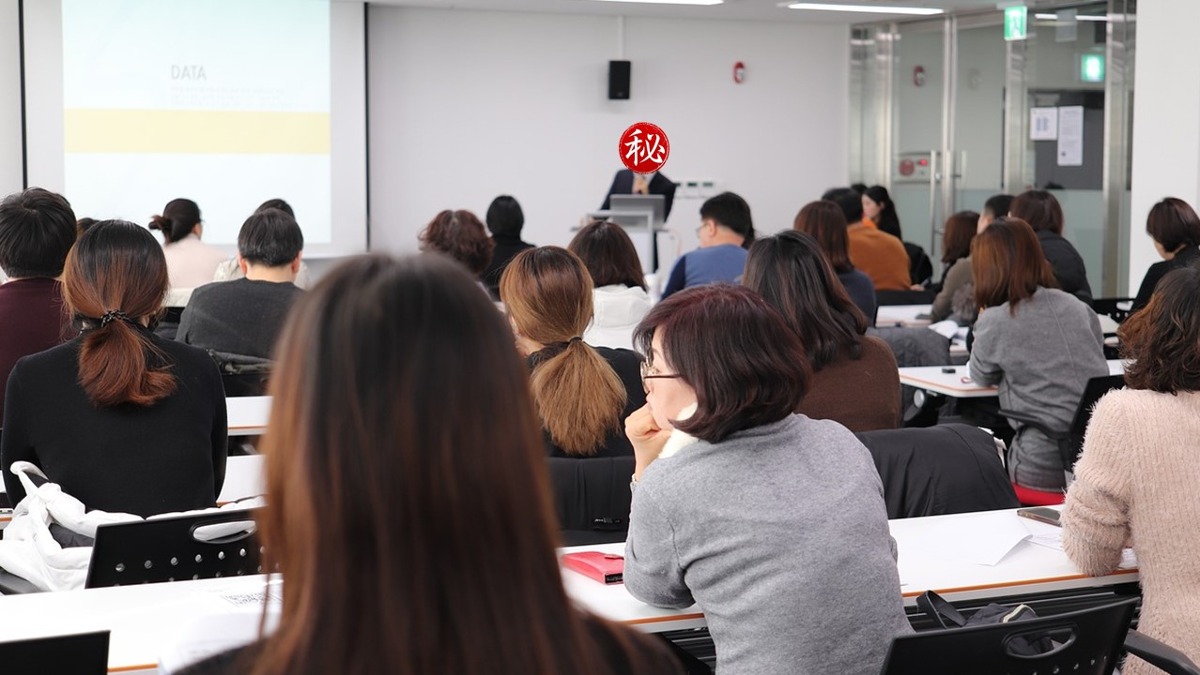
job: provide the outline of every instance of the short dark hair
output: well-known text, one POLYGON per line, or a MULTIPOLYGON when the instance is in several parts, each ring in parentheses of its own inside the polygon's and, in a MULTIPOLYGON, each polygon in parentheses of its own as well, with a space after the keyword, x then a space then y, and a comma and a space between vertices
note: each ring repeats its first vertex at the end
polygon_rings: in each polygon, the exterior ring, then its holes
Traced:
POLYGON ((487 210, 485 218, 488 231, 495 235, 519 237, 523 227, 524 221, 523 211, 517 200, 509 195, 500 195, 494 199, 487 210))
POLYGON ((1167 252, 1174 252, 1181 246, 1193 246, 1200 245, 1200 220, 1193 208, 1184 201, 1176 198, 1168 197, 1155 204, 1148 214, 1146 230, 1167 252))
POLYGON ((199 207, 194 201, 183 198, 176 198, 167 203, 160 215, 153 216, 148 226, 149 230, 158 230, 162 232, 166 244, 171 244, 183 239, 194 231, 195 226, 201 222, 201 213, 199 207))
POLYGON ((1009 303, 1010 313, 1015 314, 1018 303, 1032 297, 1039 287, 1058 288, 1057 282, 1036 235, 1027 222, 1013 217, 1004 217, 996 220, 974 238, 971 245, 974 292, 977 306, 987 308, 1009 303))
POLYGON ((77 237, 76 218, 69 203, 60 195, 41 188, 34 187, 8 196, 0 203, 0 266, 8 276, 15 278, 30 277, 57 277, 62 273, 67 256, 77 237))
POLYGON ((257 211, 244 221, 238 235, 238 253, 246 262, 275 267, 290 264, 303 251, 304 241, 302 231, 293 217, 283 210, 274 207, 257 211))
POLYGON ((466 267, 472 274, 478 277, 485 271, 492 259, 494 243, 487 235, 484 226, 472 212, 465 210, 443 210, 436 215, 418 236, 422 251, 434 251, 447 255, 466 267))
POLYGON ((743 286, 713 284, 689 288, 673 294, 652 309, 634 331, 633 341, 643 353, 650 356, 653 337, 661 332, 663 356, 683 381, 697 392, 697 411, 687 419, 674 422, 677 429, 715 444, 735 432, 783 420, 794 412, 806 392, 811 373, 800 339, 787 325, 781 315, 758 294, 743 286))
POLYGON ((636 248, 623 227, 610 221, 595 221, 581 229, 570 242, 568 249, 582 260, 592 278, 595 287, 618 285, 647 289, 641 264, 636 248))
POLYGON ((836 203, 826 200, 819 200, 805 205, 794 219, 793 229, 806 233, 813 237, 821 247, 836 273, 847 273, 856 269, 849 258, 847 224, 843 211, 836 203))
POLYGON ((750 207, 743 198, 732 192, 723 192, 705 201, 700 208, 700 215, 702 220, 710 220, 744 237, 742 247, 747 248, 752 244, 755 236, 750 207))
POLYGON ((292 206, 286 201, 280 198, 272 198, 262 203, 255 211, 258 212, 271 208, 278 209, 283 211, 293 218, 295 218, 295 213, 292 206))
POLYGON ((1061 235, 1063 231, 1064 221, 1063 213, 1059 202, 1050 192, 1043 190, 1029 190, 1019 195, 1011 201, 1009 212, 1010 217, 1026 221, 1035 232, 1048 231, 1061 235))
POLYGON ((1124 383, 1131 388, 1174 394, 1200 390, 1200 268, 1190 265, 1169 272, 1157 284, 1148 305, 1130 316, 1118 329, 1121 357, 1127 360, 1124 383))
POLYGON ((840 207, 848 224, 859 223, 863 219, 862 195, 851 188, 835 188, 827 191, 822 196, 822 200, 832 201, 840 207))
POLYGON ((951 264, 962 258, 969 256, 971 243, 977 232, 978 221, 980 214, 973 211, 961 211, 954 214, 947 219, 944 226, 942 263, 951 264))
POLYGON ((991 218, 993 219, 1007 216, 1011 208, 1011 204, 1014 196, 1006 194, 996 194, 986 200, 983 209, 983 214, 990 214, 991 218))

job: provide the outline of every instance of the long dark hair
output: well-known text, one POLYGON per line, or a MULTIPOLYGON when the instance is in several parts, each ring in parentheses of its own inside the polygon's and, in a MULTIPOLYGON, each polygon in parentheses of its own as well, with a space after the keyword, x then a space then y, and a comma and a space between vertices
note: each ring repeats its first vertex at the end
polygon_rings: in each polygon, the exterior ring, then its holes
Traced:
POLYGON ((79 382, 94 405, 105 407, 126 403, 149 406, 171 394, 177 384, 161 351, 154 346, 144 325, 153 322, 160 314, 169 286, 165 257, 162 248, 147 230, 133 223, 110 220, 97 223, 83 233, 68 255, 63 278, 63 293, 66 306, 84 330, 79 357, 79 382))
POLYGON ((995 307, 1008 302, 1013 316, 1019 303, 1032 297, 1039 287, 1058 288, 1058 284, 1035 233, 1029 224, 1018 218, 1010 216, 996 219, 982 232, 976 235, 971 244, 972 270, 976 305, 981 308, 995 307))
MULTIPOLYGON (((398 260, 372 254, 341 264, 296 303, 281 337, 277 374, 271 381, 271 424, 264 438, 266 488, 271 501, 259 523, 268 564, 277 565, 284 578, 282 621, 255 658, 255 674, 305 673, 482 674, 500 672, 545 675, 569 672, 604 674, 606 661, 563 589, 555 552, 556 536, 542 442, 522 363, 503 319, 465 270, 435 255, 398 260)), ((627 647, 638 637, 597 621, 617 645, 627 647)))
POLYGON ((873 201, 879 204, 881 208, 876 225, 879 230, 903 240, 900 222, 894 204, 886 188, 880 185, 876 185, 867 189, 863 194, 873 201))
POLYGON ((814 238, 802 232, 787 231, 759 240, 750 248, 742 284, 758 293, 781 313, 789 327, 800 337, 814 371, 819 371, 846 352, 854 360, 861 358, 861 337, 867 329, 867 318, 853 302, 814 238))
POLYGON ((847 221, 843 210, 835 201, 821 200, 808 203, 800 210, 794 220, 793 229, 810 235, 816 240, 837 274, 852 272, 855 268, 850 259, 847 229, 847 221))

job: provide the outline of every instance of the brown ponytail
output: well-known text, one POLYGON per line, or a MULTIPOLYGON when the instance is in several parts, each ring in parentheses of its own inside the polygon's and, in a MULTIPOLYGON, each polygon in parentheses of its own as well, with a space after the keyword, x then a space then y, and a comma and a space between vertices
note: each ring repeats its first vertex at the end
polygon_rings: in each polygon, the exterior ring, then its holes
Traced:
POLYGON ((531 380, 531 389, 543 425, 554 443, 569 455, 593 455, 602 446, 609 431, 619 428, 627 395, 621 380, 599 353, 579 339, 593 315, 592 280, 581 260, 573 253, 558 247, 542 247, 522 252, 511 261, 500 280, 500 296, 518 330, 531 340, 547 347, 535 357, 531 380))
POLYGON ((79 381, 92 403, 101 408, 125 403, 149 406, 171 394, 177 384, 163 353, 154 346, 144 325, 159 314, 168 286, 166 262, 161 248, 146 229, 125 221, 103 221, 86 230, 68 256, 64 276, 64 299, 68 308, 81 323, 85 331, 79 355, 79 381))

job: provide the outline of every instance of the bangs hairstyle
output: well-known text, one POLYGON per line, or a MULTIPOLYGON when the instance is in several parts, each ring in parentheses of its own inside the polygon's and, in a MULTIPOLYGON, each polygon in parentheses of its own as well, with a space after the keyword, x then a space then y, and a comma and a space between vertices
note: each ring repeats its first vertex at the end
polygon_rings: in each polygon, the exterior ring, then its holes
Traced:
POLYGON ((842 209, 837 203, 827 200, 809 202, 802 208, 794 219, 793 230, 809 233, 817 242, 837 274, 848 273, 855 269, 850 259, 848 249, 847 220, 842 209))
POLYGON ((57 277, 62 273, 67 256, 77 237, 75 215, 69 203, 62 196, 44 189, 35 187, 8 196, 0 202, 0 266, 10 278, 41 277, 57 277))
POLYGON ((1004 217, 994 221, 973 239, 971 246, 972 266, 975 300, 978 307, 985 308, 998 306, 1006 302, 1010 304, 1010 313, 1014 315, 1019 302, 1031 298, 1039 287, 1058 288, 1058 284, 1035 233, 1025 221, 1011 217, 1004 217))
POLYGON ((1064 216, 1059 202, 1050 192, 1042 190, 1030 190, 1019 195, 1012 200, 1008 214, 1012 218, 1023 220, 1036 232, 1049 231, 1058 235, 1062 235, 1064 224, 1064 216))
POLYGON ((947 219, 944 226, 942 263, 951 264, 970 255, 971 243, 977 233, 978 221, 981 214, 971 211, 961 211, 954 214, 947 219))
POLYGON ((651 355, 654 335, 661 334, 664 358, 686 384, 696 391, 698 406, 695 415, 674 423, 677 429, 715 444, 735 432, 783 420, 794 412, 806 392, 811 373, 800 339, 787 325, 782 316, 761 297, 746 287, 715 284, 689 288, 674 294, 655 306, 635 329, 633 340, 643 354, 651 355))
POLYGON ((486 270, 492 259, 494 243, 485 230, 483 223, 471 212, 466 210, 444 210, 437 214, 429 224, 423 229, 418 238, 422 251, 434 251, 442 253, 464 265, 477 278, 486 270))
POLYGON ((149 230, 157 230, 162 232, 166 244, 174 243, 188 236, 201 221, 201 214, 198 206, 193 200, 178 198, 169 202, 164 208, 162 214, 153 216, 148 226, 149 230))
POLYGON ((635 246, 623 227, 610 221, 595 221, 584 227, 575 235, 568 246, 568 250, 577 255, 583 262, 592 278, 595 287, 619 285, 647 290, 640 260, 635 246))
POLYGON ((1118 329, 1122 359, 1128 360, 1125 371, 1125 382, 1128 387, 1172 394, 1200 390, 1200 268, 1187 266, 1169 272, 1159 281, 1147 306, 1130 316, 1118 329))
POLYGON ((800 338, 814 371, 819 371, 846 352, 853 361, 861 357, 861 336, 866 332, 867 322, 865 315, 851 300, 842 283, 837 278, 814 238, 802 232, 787 231, 756 241, 749 251, 742 284, 760 295, 781 314, 789 327, 800 338))
POLYGON ((546 347, 534 356, 530 385, 541 421, 552 441, 568 455, 585 456, 595 454, 603 445, 609 430, 620 430, 628 395, 617 373, 596 350, 579 339, 593 317, 593 284, 585 265, 575 254, 559 247, 541 247, 523 251, 512 259, 500 279, 500 296, 516 328, 527 338, 546 347))
POLYGON ((141 322, 152 323, 160 316, 169 285, 165 258, 162 247, 146 229, 125 221, 110 220, 96 223, 82 234, 68 256, 63 279, 64 303, 84 329, 79 358, 79 382, 93 405, 106 408, 127 403, 149 407, 174 392, 177 383, 164 354, 152 344, 149 331, 141 322), (128 319, 111 320, 105 325, 101 319, 110 311, 121 311, 128 319))
MULTIPOLYGON (((253 674, 331 673, 457 674, 603 672, 606 661, 564 592, 554 548, 557 539, 542 441, 527 388, 526 368, 513 347, 511 330, 472 278, 456 264, 432 255, 398 260, 371 254, 342 263, 297 301, 281 335, 278 368, 270 384, 272 421, 263 439, 268 504, 259 520, 267 569, 278 569, 284 578, 281 621, 255 657, 253 674), (520 639, 496 624, 497 616, 520 633, 520 639), (503 551, 503 565, 480 551, 503 551)), ((610 640, 621 647, 637 637, 612 633, 610 640)))
POLYGON ((1200 219, 1192 207, 1181 199, 1168 197, 1155 204, 1148 214, 1146 230, 1167 252, 1175 252, 1182 246, 1186 247, 1200 245, 1200 219))

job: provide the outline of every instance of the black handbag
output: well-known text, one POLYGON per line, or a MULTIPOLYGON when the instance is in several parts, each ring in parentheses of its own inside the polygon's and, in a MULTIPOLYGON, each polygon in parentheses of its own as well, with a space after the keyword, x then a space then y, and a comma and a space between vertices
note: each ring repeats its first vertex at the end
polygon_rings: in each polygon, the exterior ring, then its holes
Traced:
MULTIPOLYGON (((934 591, 927 591, 917 598, 917 607, 943 629, 949 629, 1001 623, 1008 623, 1037 618, 1036 612, 1027 605, 1005 605, 991 603, 977 610, 968 617, 963 615, 947 601, 934 591)), ((1009 647, 1012 653, 1024 656, 1036 656, 1050 651, 1055 647, 1049 635, 1017 636, 1010 642, 1009 647)))

